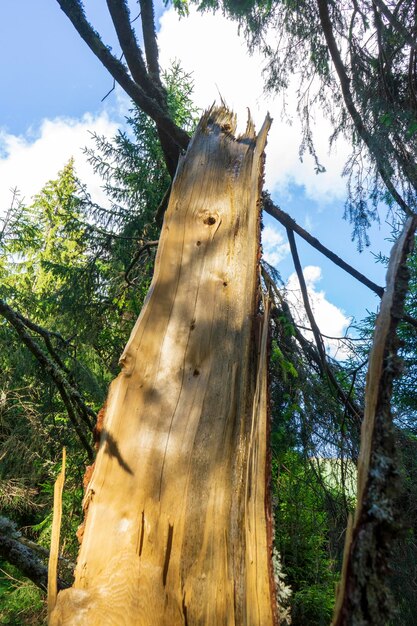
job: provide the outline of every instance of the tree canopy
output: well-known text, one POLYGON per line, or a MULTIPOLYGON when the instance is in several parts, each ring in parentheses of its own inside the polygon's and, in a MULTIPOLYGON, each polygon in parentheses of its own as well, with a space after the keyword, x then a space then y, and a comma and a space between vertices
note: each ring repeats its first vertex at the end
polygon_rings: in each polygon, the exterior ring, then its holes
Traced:
POLYGON ((309 151, 316 159, 317 171, 322 167, 316 156, 312 134, 312 116, 316 107, 326 113, 333 127, 332 143, 341 134, 348 138, 353 150, 346 166, 348 177, 348 196, 346 211, 361 245, 367 242, 366 230, 371 220, 377 217, 378 206, 398 207, 407 214, 415 213, 417 184, 416 123, 417 102, 416 63, 416 15, 414 2, 355 1, 331 2, 325 0, 294 2, 242 2, 206 0, 198 3, 201 9, 220 8, 237 20, 244 31, 251 49, 259 48, 264 52, 266 63, 266 87, 272 91, 295 88, 298 95, 298 112, 303 123, 302 151, 309 151))

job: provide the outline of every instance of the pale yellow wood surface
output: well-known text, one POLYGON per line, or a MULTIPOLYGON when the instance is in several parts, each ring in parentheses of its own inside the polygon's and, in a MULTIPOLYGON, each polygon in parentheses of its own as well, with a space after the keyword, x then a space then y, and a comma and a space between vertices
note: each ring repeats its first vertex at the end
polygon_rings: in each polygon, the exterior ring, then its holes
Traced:
POLYGON ((55 483, 54 488, 53 517, 51 535, 50 554, 48 562, 47 608, 48 612, 48 616, 50 616, 55 606, 57 595, 57 573, 59 552, 60 534, 62 515, 62 497, 65 480, 66 460, 66 449, 63 447, 62 458, 62 464, 61 471, 58 476, 55 483))
POLYGON ((263 153, 270 122, 268 117, 257 138, 250 122, 244 136, 234 139, 234 117, 223 108, 206 112, 177 172, 161 235, 153 281, 146 302, 121 359, 122 372, 110 387, 103 433, 95 469, 87 489, 88 513, 73 588, 60 592, 50 625, 168 626, 267 626, 273 623, 265 507, 265 477, 267 422, 266 399, 266 325, 258 349, 254 332, 259 286, 259 195, 263 166, 263 153))
POLYGON ((267 489, 266 460, 268 453, 266 434, 268 430, 267 350, 269 317, 269 300, 264 300, 264 311, 265 309, 260 338, 258 374, 252 414, 251 430, 248 449, 245 505, 246 543, 245 563, 247 583, 246 604, 246 623, 251 624, 262 624, 266 617, 263 606, 271 606, 271 591, 267 585, 259 585, 257 581, 263 579, 270 566, 270 539, 265 531, 266 526, 265 513, 265 502, 268 497, 267 489))

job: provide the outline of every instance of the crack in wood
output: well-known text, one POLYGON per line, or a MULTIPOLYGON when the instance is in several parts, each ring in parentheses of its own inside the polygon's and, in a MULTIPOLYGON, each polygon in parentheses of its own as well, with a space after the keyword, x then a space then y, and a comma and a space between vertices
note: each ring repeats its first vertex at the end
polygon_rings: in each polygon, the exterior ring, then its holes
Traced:
POLYGON ((144 535, 144 525, 145 523, 144 510, 142 511, 141 520, 141 528, 139 544, 139 551, 138 553, 140 558, 143 549, 144 535))
POLYGON ((182 610, 184 618, 184 626, 188 626, 187 607, 185 601, 185 592, 183 593, 182 604, 182 610))
POLYGON ((163 585, 165 588, 166 583, 169 565, 171 554, 172 547, 173 533, 174 526, 170 524, 168 526, 168 533, 166 549, 165 554, 165 559, 163 571, 163 585))

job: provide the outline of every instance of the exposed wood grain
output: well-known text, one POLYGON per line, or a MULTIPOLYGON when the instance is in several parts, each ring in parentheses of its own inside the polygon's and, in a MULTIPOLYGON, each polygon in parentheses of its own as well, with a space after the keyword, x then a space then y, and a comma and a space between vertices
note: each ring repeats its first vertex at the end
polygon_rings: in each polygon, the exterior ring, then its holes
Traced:
POLYGON ((403 313, 403 306, 408 284, 407 257, 413 248, 417 217, 409 218, 400 237, 392 250, 387 276, 387 284, 376 323, 367 377, 364 417, 361 434, 361 444, 358 466, 357 504, 354 519, 349 520, 347 532, 341 581, 339 587, 332 626, 369 625, 379 626, 390 622, 390 605, 387 578, 391 545, 397 533, 394 499, 398 485, 398 474, 396 468, 392 419, 390 405, 393 378, 398 374, 396 329, 403 313))
MULTIPOLYGON (((245 510, 246 534, 246 568, 248 584, 246 590, 254 590, 246 594, 246 610, 247 624, 263 624, 266 616, 262 607, 271 605, 271 596, 275 593, 265 585, 259 585, 257 581, 261 580, 270 566, 271 537, 265 530, 265 504, 268 499, 268 479, 266 461, 268 454, 267 442, 268 422, 267 357, 269 326, 269 313, 270 305, 269 300, 265 299, 260 339, 258 368, 255 394, 253 404, 251 431, 249 440, 246 485, 245 510)), ((273 575, 271 570, 270 576, 272 584, 273 575)), ((273 615, 275 621, 277 616, 273 615)))
POLYGON ((54 488, 53 517, 52 524, 50 554, 48 564, 48 574, 47 597, 48 616, 50 616, 55 606, 57 597, 57 571, 59 552, 60 533, 62 516, 62 496, 65 480, 66 458, 66 449, 63 447, 62 460, 62 464, 61 471, 58 476, 55 483, 54 488))
POLYGON ((274 623, 268 557, 266 498, 266 322, 260 346, 256 346, 254 327, 257 318, 259 285, 259 254, 260 188, 263 172, 263 153, 271 120, 267 118, 257 137, 250 121, 245 134, 235 139, 235 117, 223 107, 210 109, 204 116, 176 174, 158 248, 154 277, 145 304, 121 359, 122 372, 111 385, 98 455, 87 493, 89 508, 73 588, 59 594, 51 625, 264 626, 274 623))

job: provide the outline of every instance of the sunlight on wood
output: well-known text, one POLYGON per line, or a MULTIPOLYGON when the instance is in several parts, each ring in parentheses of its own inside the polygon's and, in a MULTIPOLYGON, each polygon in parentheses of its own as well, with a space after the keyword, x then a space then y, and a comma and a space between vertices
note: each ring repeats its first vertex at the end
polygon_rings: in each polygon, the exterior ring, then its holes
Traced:
POLYGON ((48 565, 48 580, 47 597, 48 617, 50 616, 55 606, 57 597, 57 571, 59 552, 60 534, 62 515, 62 497, 65 480, 66 458, 66 449, 64 446, 62 454, 62 468, 56 480, 54 487, 53 516, 51 536, 51 543, 49 560, 48 565))
POLYGON ((259 346, 255 343, 259 321, 260 193, 263 176, 264 148, 271 121, 268 116, 257 137, 250 119, 245 135, 234 138, 235 116, 224 107, 212 108, 204 114, 187 152, 179 164, 161 234, 153 279, 146 301, 121 358, 122 372, 111 385, 96 466, 86 491, 86 524, 72 589, 61 592, 50 625, 148 625, 265 626, 274 622, 274 586, 270 565, 270 519, 267 510, 267 437, 266 364, 267 312, 259 346))

